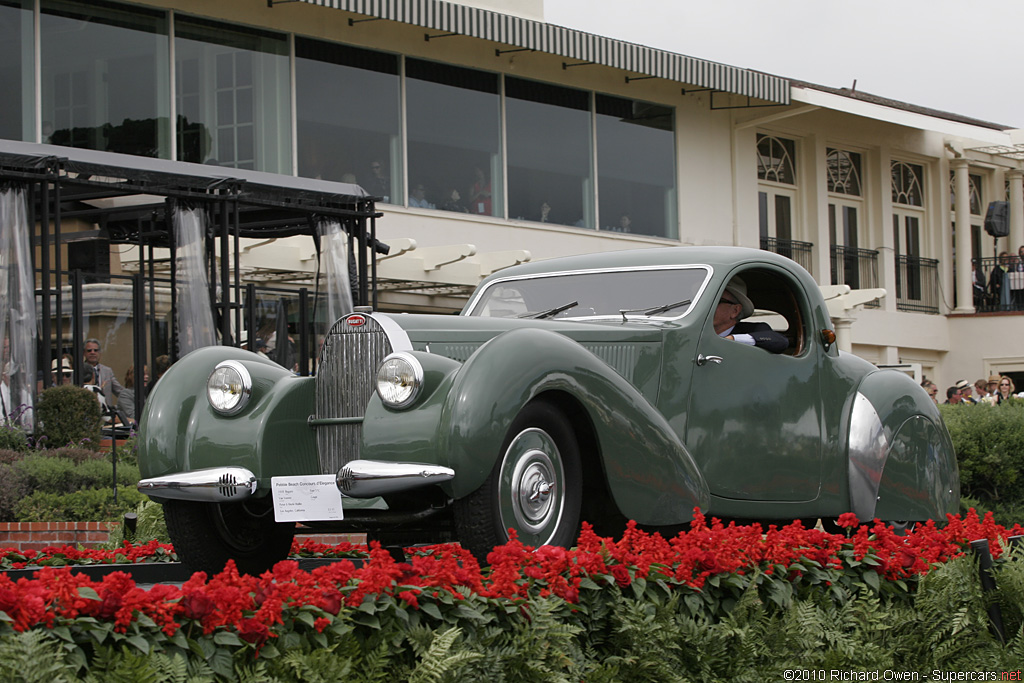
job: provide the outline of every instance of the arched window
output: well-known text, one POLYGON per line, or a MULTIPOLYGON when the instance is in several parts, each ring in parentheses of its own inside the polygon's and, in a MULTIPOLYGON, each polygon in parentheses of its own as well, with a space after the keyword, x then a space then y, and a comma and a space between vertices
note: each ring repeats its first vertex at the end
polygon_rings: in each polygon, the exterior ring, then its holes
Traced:
POLYGON ((897 204, 919 207, 923 206, 923 195, 922 186, 923 166, 900 161, 892 161, 892 201, 897 204))
POLYGON ((795 144, 793 140, 767 135, 759 134, 757 143, 758 161, 758 179, 772 181, 792 185, 796 185, 795 144))
POLYGON ((861 154, 837 149, 828 149, 826 160, 828 191, 832 193, 861 196, 861 154))

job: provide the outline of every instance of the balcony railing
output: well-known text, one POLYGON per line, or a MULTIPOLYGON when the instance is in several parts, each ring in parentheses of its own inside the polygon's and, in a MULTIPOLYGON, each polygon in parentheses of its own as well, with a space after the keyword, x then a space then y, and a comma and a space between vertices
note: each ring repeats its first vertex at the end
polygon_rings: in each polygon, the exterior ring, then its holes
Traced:
POLYGON ((976 284, 971 286, 974 292, 973 303, 977 312, 1011 311, 1024 311, 1024 271, 1021 270, 1024 266, 1016 256, 1005 258, 1001 264, 994 258, 979 258, 971 260, 975 270, 979 269, 984 276, 984 285, 980 287, 976 284))
POLYGON ((852 289, 873 288, 878 287, 878 251, 839 246, 831 246, 831 271, 833 284, 848 284, 852 289))
POLYGON ((811 271, 811 263, 813 243, 787 239, 783 239, 768 237, 761 237, 760 244, 761 249, 781 255, 793 260, 805 269, 811 271))
POLYGON ((911 256, 896 256, 896 287, 897 309, 903 311, 937 314, 940 312, 939 305, 938 260, 911 256))

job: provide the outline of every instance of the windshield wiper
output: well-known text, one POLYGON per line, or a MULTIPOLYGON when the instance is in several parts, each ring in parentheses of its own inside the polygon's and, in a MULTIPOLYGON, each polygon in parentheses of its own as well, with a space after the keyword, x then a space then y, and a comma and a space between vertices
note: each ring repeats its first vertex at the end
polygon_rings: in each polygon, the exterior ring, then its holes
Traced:
POLYGON ((575 301, 543 311, 535 313, 530 312, 516 316, 520 318, 545 319, 550 318, 564 311, 572 308, 578 306, 579 301, 575 301))
POLYGON ((691 299, 687 299, 644 310, 641 311, 648 316, 654 315, 682 306, 689 305, 692 301, 691 299))

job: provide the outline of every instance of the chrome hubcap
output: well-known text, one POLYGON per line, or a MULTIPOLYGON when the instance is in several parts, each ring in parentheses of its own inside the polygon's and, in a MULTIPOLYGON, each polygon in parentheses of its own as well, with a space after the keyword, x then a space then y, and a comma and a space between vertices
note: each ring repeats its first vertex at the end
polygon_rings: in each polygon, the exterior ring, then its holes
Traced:
POLYGON ((542 429, 530 428, 519 433, 513 440, 505 454, 502 462, 499 498, 499 511, 503 527, 515 529, 521 541, 529 545, 539 546, 549 542, 557 530, 564 508, 564 478, 561 459, 557 446, 551 436, 542 429))

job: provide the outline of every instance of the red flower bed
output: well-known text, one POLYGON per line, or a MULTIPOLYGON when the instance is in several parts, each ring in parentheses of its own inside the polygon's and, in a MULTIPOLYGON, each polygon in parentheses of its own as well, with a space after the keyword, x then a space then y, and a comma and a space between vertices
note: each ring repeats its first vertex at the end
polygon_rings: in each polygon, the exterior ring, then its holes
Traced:
MULTIPOLYGON (((150 620, 169 637, 184 627, 206 633, 227 629, 258 649, 276 636, 285 614, 311 607, 310 626, 320 632, 341 612, 387 596, 412 609, 426 609, 423 600, 457 602, 473 594, 485 599, 523 601, 532 596, 559 596, 569 603, 578 603, 582 588, 616 585, 625 588, 639 579, 660 581, 676 590, 700 591, 713 576, 760 573, 793 580, 811 567, 836 570, 853 567, 895 582, 926 573, 937 564, 963 553, 968 541, 987 538, 997 558, 1007 537, 1024 533, 1024 527, 1003 528, 988 515, 980 520, 973 510, 965 517, 951 516, 942 529, 929 522, 906 536, 897 536, 884 525, 858 526, 851 515, 840 519, 850 535, 832 535, 794 523, 782 527, 726 526, 697 514, 689 530, 669 540, 640 530, 631 522, 620 541, 599 537, 585 524, 576 549, 526 547, 515 538, 489 555, 490 567, 482 570, 472 556, 455 544, 411 549, 409 562, 399 563, 377 546, 326 546, 310 541, 292 546, 297 555, 363 554, 367 559, 359 567, 346 559, 305 573, 294 560, 283 561, 260 577, 240 575, 232 564, 213 578, 198 572, 181 586, 156 586, 147 591, 137 587, 127 573, 117 572, 97 581, 64 568, 42 567, 33 579, 14 580, 0 574, 0 609, 17 632, 85 617, 113 623, 120 634, 142 618, 150 620)), ((28 559, 43 562, 54 559, 110 562, 137 561, 172 552, 170 546, 152 543, 107 552, 52 548, 28 559)))

